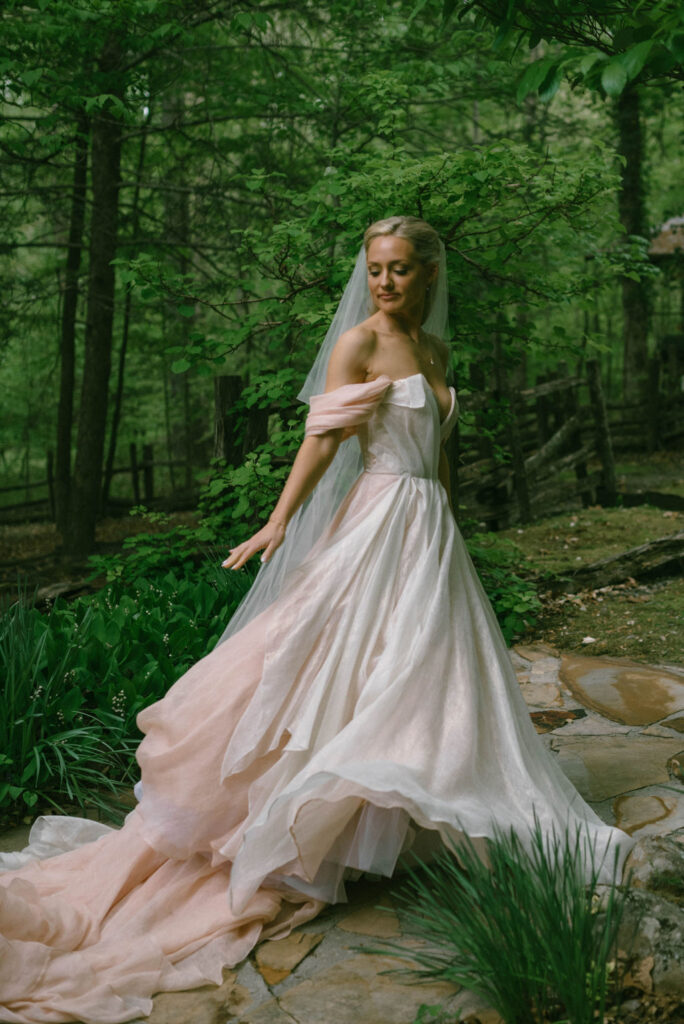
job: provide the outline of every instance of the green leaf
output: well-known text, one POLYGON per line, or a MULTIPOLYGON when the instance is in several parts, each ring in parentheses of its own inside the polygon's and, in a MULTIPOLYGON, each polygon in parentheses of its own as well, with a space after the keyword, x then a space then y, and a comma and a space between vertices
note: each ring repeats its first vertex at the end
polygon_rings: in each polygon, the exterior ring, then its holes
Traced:
POLYGON ((518 86, 516 97, 518 102, 522 102, 528 94, 539 89, 546 78, 553 63, 549 58, 544 58, 531 63, 526 69, 518 86))
POLYGON ((616 97, 621 94, 628 80, 627 72, 617 58, 612 58, 603 69, 601 76, 601 85, 608 96, 616 97))
POLYGON ((642 70, 650 52, 654 44, 653 40, 650 39, 637 44, 616 58, 622 68, 623 67, 629 80, 635 78, 642 70))
POLYGON ((539 95, 541 102, 549 102, 557 92, 562 82, 562 73, 560 67, 556 67, 551 69, 544 82, 539 90, 539 95))
POLYGON ((171 365, 171 372, 178 374, 185 372, 190 369, 191 365, 192 365, 190 361, 184 358, 173 361, 171 365))
POLYGON ((189 318, 194 316, 196 312, 195 306, 191 305, 184 304, 177 307, 177 311, 181 316, 189 318))

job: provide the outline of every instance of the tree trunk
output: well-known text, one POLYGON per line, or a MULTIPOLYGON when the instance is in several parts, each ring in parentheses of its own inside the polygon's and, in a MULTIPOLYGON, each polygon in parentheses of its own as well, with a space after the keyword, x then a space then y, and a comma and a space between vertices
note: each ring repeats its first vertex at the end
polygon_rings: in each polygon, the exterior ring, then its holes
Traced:
MULTIPOLYGON (((170 395, 170 459, 179 464, 173 480, 180 482, 180 489, 187 494, 193 490, 194 439, 197 432, 193 413, 196 405, 191 396, 189 371, 169 374, 168 383, 170 395)), ((166 237, 178 248, 169 250, 168 258, 182 277, 189 271, 186 249, 190 240, 190 208, 185 165, 180 158, 167 170, 166 181, 178 188, 167 190, 164 195, 164 220, 166 237)), ((192 318, 179 315, 176 299, 167 304, 165 316, 165 346, 183 349, 189 345, 189 335, 192 328, 192 318)), ((165 127, 182 125, 185 108, 185 100, 182 91, 168 92, 164 100, 162 120, 165 127)))
POLYGON ((74 162, 72 194, 61 325, 60 352, 60 375, 56 438, 55 504, 57 526, 62 535, 66 529, 69 517, 69 504, 71 480, 71 444, 75 371, 75 343, 76 317, 79 293, 78 280, 81 262, 86 200, 89 120, 83 112, 76 122, 76 150, 74 162))
MULTIPOLYGON (((122 329, 122 334, 119 351, 116 389, 114 396, 114 402, 102 492, 102 508, 106 506, 109 496, 113 472, 121 413, 125 375, 125 366, 130 328, 132 300, 132 289, 128 285, 125 296, 122 329)), ((144 163, 149 114, 141 134, 133 199, 133 208, 131 224, 131 238, 135 240, 138 235, 141 180, 144 163)))
MULTIPOLYGON (((85 339, 85 354, 79 418, 77 449, 71 495, 71 509, 65 537, 65 549, 69 555, 80 557, 93 550, 95 538, 95 527, 99 506, 112 346, 115 282, 115 273, 112 261, 116 255, 121 155, 121 120, 115 113, 104 110, 93 119, 91 152, 92 204, 90 240, 90 259, 85 339)), ((101 71, 114 71, 118 54, 116 46, 110 42, 100 62, 101 71)), ((120 83, 112 76, 113 86, 120 83)))
MULTIPOLYGON (((633 86, 625 89, 617 101, 616 116, 618 131, 618 150, 624 161, 621 171, 621 186, 619 194, 619 216, 626 235, 646 236, 645 191, 643 161, 643 138, 638 90, 633 86)), ((648 357, 648 339, 650 320, 649 288, 645 282, 622 277, 623 336, 623 395, 626 400, 637 401, 643 398, 648 357)))

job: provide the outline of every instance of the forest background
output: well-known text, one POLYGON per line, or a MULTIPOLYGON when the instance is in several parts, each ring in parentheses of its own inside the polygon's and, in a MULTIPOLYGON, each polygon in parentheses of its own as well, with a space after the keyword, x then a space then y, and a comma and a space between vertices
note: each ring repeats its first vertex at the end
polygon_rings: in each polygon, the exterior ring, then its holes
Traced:
MULTIPOLYGON (((134 715, 211 645, 247 583, 218 577, 216 555, 244 537, 270 509, 302 432, 303 416, 296 395, 329 322, 369 221, 399 212, 424 216, 446 241, 451 296, 452 374, 464 386, 474 365, 489 380, 501 361, 519 387, 562 359, 578 367, 589 355, 599 358, 609 395, 627 401, 645 395, 648 361, 664 337, 682 332, 681 264, 665 273, 648 258, 649 238, 666 219, 684 214, 683 132, 684 12, 676 0, 612 3, 421 0, 340 0, 328 4, 218 0, 6 0, 0 13, 0 68, 3 78, 0 172, 2 322, 0 326, 0 488, 45 479, 46 452, 54 452, 56 518, 64 556, 82 560, 94 551, 97 520, 131 485, 113 470, 127 461, 131 443, 154 446, 158 487, 177 502, 199 501, 200 522, 134 540, 126 558, 94 558, 111 584, 93 600, 53 609, 51 619, 18 604, 2 628, 15 645, 17 717, 40 685, 45 696, 40 727, 33 722, 20 751, 3 755, 11 771, 0 801, 34 803, 42 792, 27 752, 65 730, 76 737, 69 775, 56 754, 52 771, 79 793, 73 765, 82 765, 84 785, 105 736, 117 758, 135 734, 134 715), (231 402, 230 443, 216 462, 215 393, 219 376, 227 379, 231 402)), ((490 590, 510 639, 536 598, 500 564, 489 575, 490 590)), ((492 409, 492 431, 506 411, 492 409)))

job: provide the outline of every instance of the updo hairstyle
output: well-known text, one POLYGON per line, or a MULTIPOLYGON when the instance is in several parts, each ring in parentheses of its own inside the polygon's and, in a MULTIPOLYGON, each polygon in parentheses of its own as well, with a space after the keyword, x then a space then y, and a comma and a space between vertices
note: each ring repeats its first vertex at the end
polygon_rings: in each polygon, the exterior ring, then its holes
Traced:
POLYGON ((369 226, 364 235, 364 246, 367 252, 370 244, 376 237, 392 235, 405 239, 411 243, 421 263, 426 264, 440 263, 440 240, 436 231, 425 221, 413 216, 394 216, 374 222, 369 226))

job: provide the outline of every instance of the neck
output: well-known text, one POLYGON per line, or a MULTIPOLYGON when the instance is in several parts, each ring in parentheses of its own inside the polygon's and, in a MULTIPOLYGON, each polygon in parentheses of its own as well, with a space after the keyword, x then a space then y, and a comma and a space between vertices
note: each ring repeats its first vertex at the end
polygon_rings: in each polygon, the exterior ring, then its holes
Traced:
POLYGON ((414 311, 405 311, 394 315, 384 312, 381 314, 387 324, 395 330, 408 335, 413 341, 418 342, 420 338, 422 319, 422 309, 414 311))

